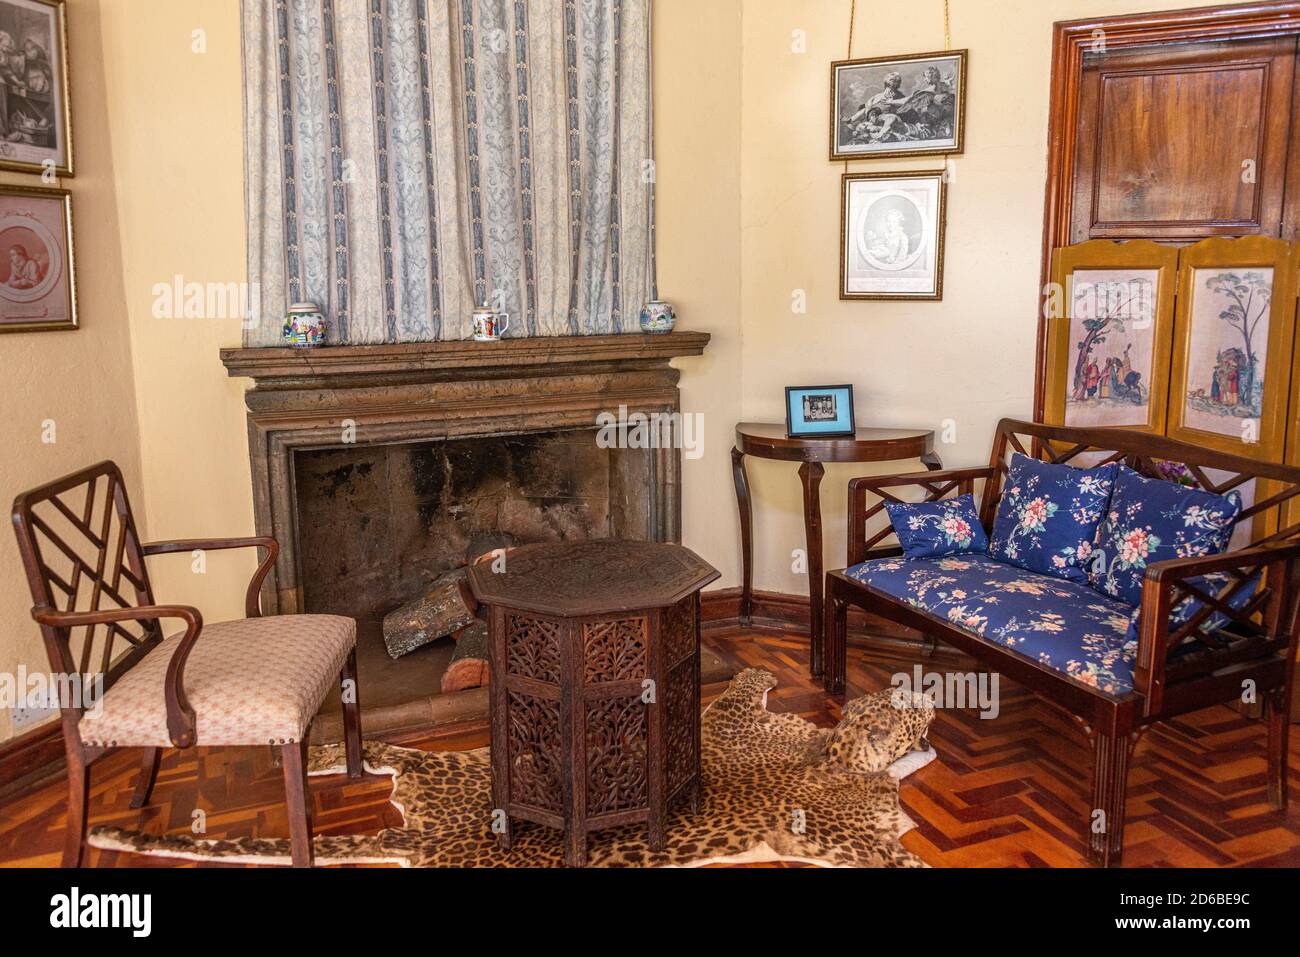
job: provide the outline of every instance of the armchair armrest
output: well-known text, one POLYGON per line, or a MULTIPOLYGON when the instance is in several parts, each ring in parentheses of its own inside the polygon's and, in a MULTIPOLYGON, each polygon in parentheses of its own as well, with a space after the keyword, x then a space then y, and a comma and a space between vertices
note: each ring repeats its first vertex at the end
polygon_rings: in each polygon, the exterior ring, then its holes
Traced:
POLYGON ((1217 612, 1262 640, 1292 648, 1296 639, 1298 607, 1293 579, 1300 556, 1300 542, 1262 544, 1222 555, 1170 560, 1153 564, 1146 569, 1138 621, 1139 642, 1134 678, 1135 689, 1145 697, 1144 711, 1147 716, 1159 714, 1163 703, 1167 659, 1170 651, 1196 632, 1205 621, 1217 612), (1190 580, 1215 572, 1228 572, 1234 580, 1219 594, 1209 594, 1190 580), (1187 621, 1170 633, 1170 615, 1175 606, 1188 597, 1202 605, 1187 621), (1260 574, 1262 579, 1255 594, 1240 608, 1231 607, 1230 600, 1248 586, 1260 574), (1257 612, 1261 615, 1261 622, 1251 620, 1257 612))
POLYGON ((955 492, 958 496, 973 493, 975 481, 982 479, 990 479, 996 475, 996 469, 987 466, 968 468, 907 473, 856 478, 849 481, 848 506, 848 565, 852 566, 864 561, 873 547, 892 533, 892 527, 888 525, 867 539, 866 522, 882 512, 886 501, 899 502, 904 501, 888 491, 895 488, 919 487, 925 490, 924 502, 938 501, 955 492), (881 500, 868 510, 866 506, 867 492, 875 493, 881 500))
POLYGON ((183 676, 185 664, 203 626, 202 614, 195 608, 182 605, 147 605, 127 608, 118 608, 81 612, 61 612, 47 605, 32 609, 32 617, 43 626, 61 629, 117 623, 125 621, 153 621, 165 618, 175 618, 186 622, 186 631, 169 662, 164 684, 168 731, 175 747, 187 747, 193 744, 195 732, 195 714, 184 693, 183 676))
POLYGON ((145 557, 198 550, 225 550, 252 547, 267 548, 267 553, 250 581, 246 594, 246 618, 256 618, 261 616, 259 597, 262 586, 278 558, 279 550, 278 540, 270 536, 255 536, 239 538, 215 539, 177 540, 148 543, 141 547, 145 557))

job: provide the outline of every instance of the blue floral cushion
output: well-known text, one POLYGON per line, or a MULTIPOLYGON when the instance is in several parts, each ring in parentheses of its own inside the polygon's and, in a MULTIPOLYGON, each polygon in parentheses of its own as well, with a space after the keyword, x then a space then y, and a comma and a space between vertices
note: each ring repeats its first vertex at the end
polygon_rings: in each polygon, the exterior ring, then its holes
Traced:
POLYGON ((988 553, 991 557, 1034 571, 1076 582, 1087 582, 1088 561, 1111 494, 1118 465, 1113 463, 1087 470, 1047 463, 1016 453, 1012 458, 997 511, 988 553))
POLYGON ((1097 537, 1097 553, 1091 563, 1090 581, 1099 591, 1135 606, 1141 603, 1143 574, 1148 565, 1172 559, 1216 555, 1227 549, 1235 520, 1243 505, 1236 492, 1223 496, 1157 479, 1149 479, 1126 467, 1121 467, 1107 514, 1097 537))
POLYGON ((969 552, 984 553, 989 542, 977 514, 973 495, 967 494, 952 499, 920 504, 886 502, 885 507, 894 530, 904 551, 904 558, 915 559, 969 552))
POLYGON ((1085 685, 1113 696, 1132 692, 1136 642, 1129 637, 1131 607, 1093 591, 1087 584, 1035 573, 978 554, 914 560, 877 558, 847 570, 848 577, 1058 671, 1085 685))

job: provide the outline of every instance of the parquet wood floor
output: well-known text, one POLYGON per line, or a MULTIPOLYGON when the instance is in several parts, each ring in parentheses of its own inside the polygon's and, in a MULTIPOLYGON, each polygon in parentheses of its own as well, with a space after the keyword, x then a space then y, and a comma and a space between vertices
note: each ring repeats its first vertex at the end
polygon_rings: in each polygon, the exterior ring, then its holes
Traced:
MULTIPOLYGON (((901 800, 918 827, 903 838, 903 844, 933 866, 1084 866, 1081 822, 1087 813, 1088 754, 1082 735, 1071 720, 1004 679, 1001 683, 1001 712, 995 720, 982 720, 975 710, 941 710, 929 734, 940 758, 901 783, 901 800)), ((1264 725, 1217 706, 1150 730, 1137 746, 1130 775, 1125 866, 1300 866, 1300 731, 1292 734, 1292 808, 1285 817, 1269 809, 1265 793, 1264 725)), ((182 834, 191 829, 195 808, 202 810, 209 837, 287 836, 281 774, 267 749, 210 749, 166 752, 151 805, 139 812, 128 808, 138 764, 134 751, 111 755, 93 768, 91 822, 182 834)), ((796 712, 823 726, 836 722, 840 708, 806 674, 807 638, 787 632, 731 628, 709 629, 705 641, 738 667, 757 666, 775 672, 781 684, 768 698, 771 710, 796 712)), ((60 860, 66 784, 60 776, 0 808, 0 866, 57 866, 60 860)), ((311 779, 317 833, 372 833, 399 820, 384 777, 354 782, 340 777, 311 779)), ((896 671, 911 671, 913 662, 880 659, 850 646, 848 676, 850 697, 885 687, 896 671)), ((391 739, 398 744, 435 750, 473 749, 489 743, 486 726, 476 725, 391 739)), ((89 849, 90 867, 157 867, 188 866, 180 862, 89 849)), ((721 692, 725 684, 706 687, 706 702, 721 692)))

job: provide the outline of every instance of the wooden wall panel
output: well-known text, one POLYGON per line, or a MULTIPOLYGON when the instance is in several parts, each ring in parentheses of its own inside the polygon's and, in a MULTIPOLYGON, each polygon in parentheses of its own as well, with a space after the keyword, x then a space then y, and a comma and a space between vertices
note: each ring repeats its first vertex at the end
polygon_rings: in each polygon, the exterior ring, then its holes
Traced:
POLYGON ((1076 147, 1072 241, 1136 238, 1188 241, 1217 236, 1280 235, 1291 124, 1291 104, 1297 43, 1293 37, 1130 49, 1118 54, 1085 56, 1081 82, 1076 147))

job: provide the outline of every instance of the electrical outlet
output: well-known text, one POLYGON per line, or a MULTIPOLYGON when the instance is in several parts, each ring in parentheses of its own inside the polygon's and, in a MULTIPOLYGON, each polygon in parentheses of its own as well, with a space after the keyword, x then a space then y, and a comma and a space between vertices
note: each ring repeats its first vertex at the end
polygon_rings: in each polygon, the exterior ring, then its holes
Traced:
POLYGON ((40 723, 57 714, 59 709, 55 707, 42 706, 38 707, 18 706, 11 709, 11 720, 13 732, 17 732, 40 723))

